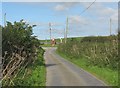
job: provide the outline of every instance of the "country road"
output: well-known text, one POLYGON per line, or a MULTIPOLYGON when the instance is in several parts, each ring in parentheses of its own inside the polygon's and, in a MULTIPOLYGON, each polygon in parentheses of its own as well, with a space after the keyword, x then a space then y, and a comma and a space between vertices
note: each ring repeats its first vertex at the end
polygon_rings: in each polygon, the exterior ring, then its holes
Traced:
POLYGON ((106 86, 106 84, 105 83, 94 76, 80 68, 68 61, 64 59, 55 52, 56 48, 48 47, 49 48, 44 48, 46 52, 45 53, 44 55, 47 72, 46 77, 46 86, 106 86))

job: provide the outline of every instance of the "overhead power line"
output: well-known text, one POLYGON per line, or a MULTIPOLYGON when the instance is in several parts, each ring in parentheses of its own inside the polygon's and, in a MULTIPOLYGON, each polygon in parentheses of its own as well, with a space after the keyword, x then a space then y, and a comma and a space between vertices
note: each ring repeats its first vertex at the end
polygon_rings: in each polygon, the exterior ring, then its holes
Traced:
POLYGON ((91 7, 96 1, 96 0, 90 4, 87 8, 83 10, 80 14, 81 15, 91 7))

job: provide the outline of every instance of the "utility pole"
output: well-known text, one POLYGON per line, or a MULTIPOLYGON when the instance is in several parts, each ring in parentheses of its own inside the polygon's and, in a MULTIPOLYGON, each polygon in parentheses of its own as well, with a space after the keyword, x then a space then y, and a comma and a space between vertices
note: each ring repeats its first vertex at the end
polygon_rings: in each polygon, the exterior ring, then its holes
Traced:
POLYGON ((47 38, 46 40, 46 44, 49 44, 47 42, 47 38))
POLYGON ((112 21, 110 17, 110 37, 111 35, 112 25, 112 21))
POLYGON ((68 18, 67 16, 66 23, 66 28, 65 35, 66 33, 65 38, 65 44, 67 42, 67 38, 68 30, 68 18))
POLYGON ((65 34, 66 29, 64 27, 64 43, 65 41, 66 37, 65 39, 66 33, 65 34))
POLYGON ((50 33, 50 41, 51 39, 51 23, 49 23, 49 27, 50 33))
POLYGON ((4 26, 6 26, 6 12, 4 15, 4 26))

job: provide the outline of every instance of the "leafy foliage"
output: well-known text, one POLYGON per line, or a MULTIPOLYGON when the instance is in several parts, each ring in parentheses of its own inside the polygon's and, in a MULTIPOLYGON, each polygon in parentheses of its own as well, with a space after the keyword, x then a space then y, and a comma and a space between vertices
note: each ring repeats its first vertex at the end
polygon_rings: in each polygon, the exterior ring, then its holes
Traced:
MULTIPOLYGON (((2 49, 3 65, 3 77, 2 82, 3 80, 3 86, 10 85, 14 84, 14 82, 16 83, 16 81, 19 82, 23 81, 23 79, 21 79, 14 81, 13 80, 14 79, 19 76, 18 72, 19 74, 23 69, 27 69, 27 68, 30 64, 34 63, 36 59, 38 54, 41 52, 42 52, 41 55, 43 55, 42 53, 44 52, 40 46, 40 42, 36 37, 31 34, 33 34, 32 29, 32 28, 36 26, 35 25, 31 26, 30 25, 25 23, 25 22, 22 21, 24 20, 20 20, 20 22, 15 22, 12 24, 11 22, 7 22, 7 26, 3 27, 2 28, 2 49)), ((22 78, 24 78, 23 76, 22 78)))

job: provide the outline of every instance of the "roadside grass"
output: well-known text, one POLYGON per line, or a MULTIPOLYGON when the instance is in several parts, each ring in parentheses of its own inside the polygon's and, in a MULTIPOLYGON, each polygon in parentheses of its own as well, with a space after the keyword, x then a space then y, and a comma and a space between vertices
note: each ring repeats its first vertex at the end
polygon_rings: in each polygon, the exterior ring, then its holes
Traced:
POLYGON ((102 68, 95 66, 90 65, 88 66, 86 59, 82 58, 78 58, 80 59, 76 58, 70 59, 69 56, 66 55, 57 51, 55 52, 64 58, 68 60, 76 65, 89 72, 93 75, 101 80, 105 83, 110 86, 118 86, 118 71, 109 69, 110 68, 102 68))
POLYGON ((38 57, 34 64, 33 64, 33 66, 30 66, 29 70, 28 70, 28 77, 25 78, 27 82, 27 80, 29 85, 31 85, 31 86, 45 86, 45 83, 46 83, 46 69, 45 69, 45 64, 44 64, 44 61, 43 58, 41 59, 41 55, 38 55, 38 57), (30 74, 29 72, 31 72, 30 74), (41 60, 42 60, 42 61, 41 60))
POLYGON ((15 86, 19 86, 17 87, 22 86, 45 86, 46 84, 46 70, 44 61, 43 56, 40 52, 35 61, 35 62, 29 65, 28 65, 26 69, 22 69, 22 72, 19 73, 17 77, 13 79, 14 84, 12 85, 15 86))

